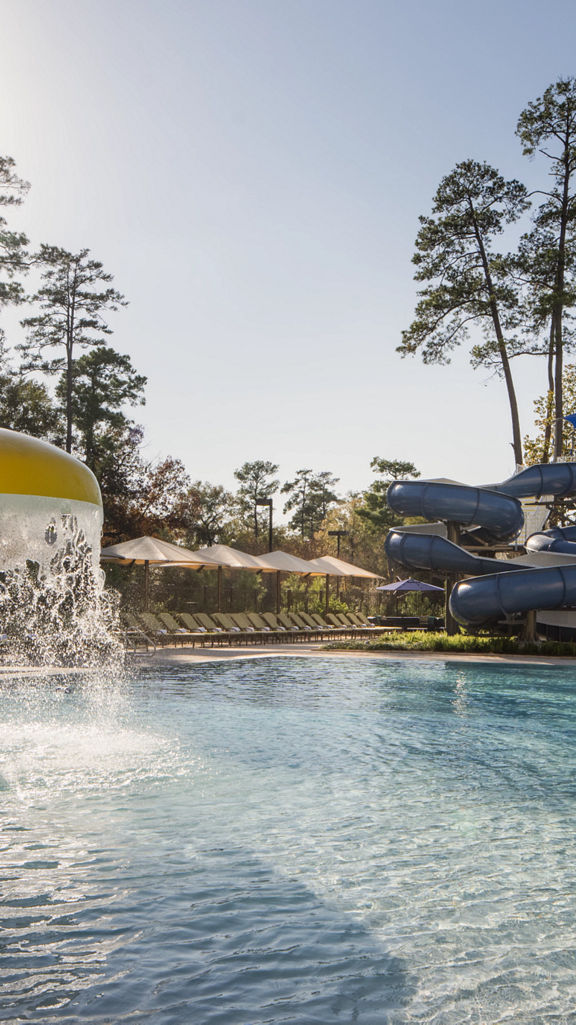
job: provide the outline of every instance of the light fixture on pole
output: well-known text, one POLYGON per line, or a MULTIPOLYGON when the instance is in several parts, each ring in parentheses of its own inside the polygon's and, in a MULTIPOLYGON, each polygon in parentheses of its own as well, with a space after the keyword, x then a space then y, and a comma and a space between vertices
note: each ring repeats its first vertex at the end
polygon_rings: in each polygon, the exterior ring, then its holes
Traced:
POLYGON ((268 507, 269 511, 269 522, 268 551, 273 552, 273 502, 271 498, 257 498, 255 501, 255 505, 259 507, 268 507))
MULTIPOLYGON (((339 559, 340 553, 340 549, 341 537, 347 536, 349 535, 349 531, 341 529, 331 530, 327 532, 329 536, 333 536, 337 537, 337 556, 339 559)), ((337 596, 339 599, 340 589, 340 579, 338 576, 337 579, 336 588, 337 592, 337 596)))

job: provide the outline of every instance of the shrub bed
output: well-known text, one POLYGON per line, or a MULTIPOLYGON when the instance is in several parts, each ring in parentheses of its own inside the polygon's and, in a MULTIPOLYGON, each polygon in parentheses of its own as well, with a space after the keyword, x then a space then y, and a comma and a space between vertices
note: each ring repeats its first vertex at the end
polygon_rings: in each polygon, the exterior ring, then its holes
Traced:
POLYGON ((377 639, 364 641, 354 640, 332 642, 327 647, 332 650, 377 651, 430 651, 464 653, 537 655, 543 655, 576 658, 576 642, 545 641, 537 642, 524 642, 520 638, 484 635, 465 635, 461 634, 450 636, 444 633, 437 633, 422 631, 415 631, 407 633, 397 633, 392 636, 382 636, 377 639))

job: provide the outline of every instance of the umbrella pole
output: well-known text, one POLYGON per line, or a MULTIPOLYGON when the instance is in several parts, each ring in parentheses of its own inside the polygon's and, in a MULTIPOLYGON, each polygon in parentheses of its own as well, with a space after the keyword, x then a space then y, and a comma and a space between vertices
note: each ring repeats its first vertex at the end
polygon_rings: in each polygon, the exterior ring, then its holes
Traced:
POLYGON ((279 570, 276 574, 276 614, 280 613, 281 605, 281 574, 279 570))
POLYGON ((326 574, 325 602, 325 612, 327 613, 329 610, 330 585, 330 575, 326 574))
POLYGON ((144 610, 148 611, 149 607, 150 585, 150 563, 146 560, 144 564, 144 610))
POLYGON ((217 611, 221 612, 222 586, 222 566, 219 565, 217 572, 217 611))

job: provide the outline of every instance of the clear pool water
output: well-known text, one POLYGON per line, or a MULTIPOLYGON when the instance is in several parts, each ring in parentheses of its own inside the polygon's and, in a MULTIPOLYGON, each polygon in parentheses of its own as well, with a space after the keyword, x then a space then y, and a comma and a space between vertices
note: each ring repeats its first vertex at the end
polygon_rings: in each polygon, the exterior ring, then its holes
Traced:
POLYGON ((154 1023, 158 1025, 307 1025, 404 1023, 542 1025, 576 1022, 576 675, 573 669, 426 662, 285 658, 167 670, 112 688, 80 680, 4 680, 0 685, 1 926, 0 1019, 4 1022, 154 1023))

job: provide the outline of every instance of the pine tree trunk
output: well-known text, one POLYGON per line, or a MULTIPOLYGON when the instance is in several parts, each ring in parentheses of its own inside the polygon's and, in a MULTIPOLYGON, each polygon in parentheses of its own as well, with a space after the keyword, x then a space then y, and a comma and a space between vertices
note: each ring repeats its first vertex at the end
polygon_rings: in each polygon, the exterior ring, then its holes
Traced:
POLYGON ((73 384, 72 373, 73 369, 72 362, 72 346, 67 344, 66 384, 66 451, 71 454, 72 448, 72 402, 73 384))
POLYGON ((563 318, 566 252, 566 237, 568 220, 570 171, 569 156, 570 139, 567 129, 564 141, 564 173, 558 251, 558 260, 555 284, 555 297, 553 313, 553 322, 555 342, 555 357, 554 380, 555 408, 554 459, 561 459, 563 452, 563 318))
POLYGON ((72 405, 73 383, 73 354, 75 319, 76 280, 74 275, 72 284, 68 278, 68 298, 66 316, 66 430, 66 451, 71 454, 72 448, 72 405))
POLYGON ((500 320, 498 306, 495 296, 488 260, 482 236, 478 227, 472 202, 470 200, 470 209, 472 216, 475 234, 481 258, 489 299, 489 304, 508 396, 512 425, 512 431, 513 439, 512 444, 516 465, 523 465, 523 456, 518 407, 508 354, 500 320))
POLYGON ((546 414, 544 432, 543 448, 541 460, 542 463, 548 463, 550 458, 550 452, 553 430, 554 392, 555 392, 554 371, 554 361, 555 345, 553 320, 552 319, 550 329, 547 370, 548 378, 548 390, 546 400, 546 414))

